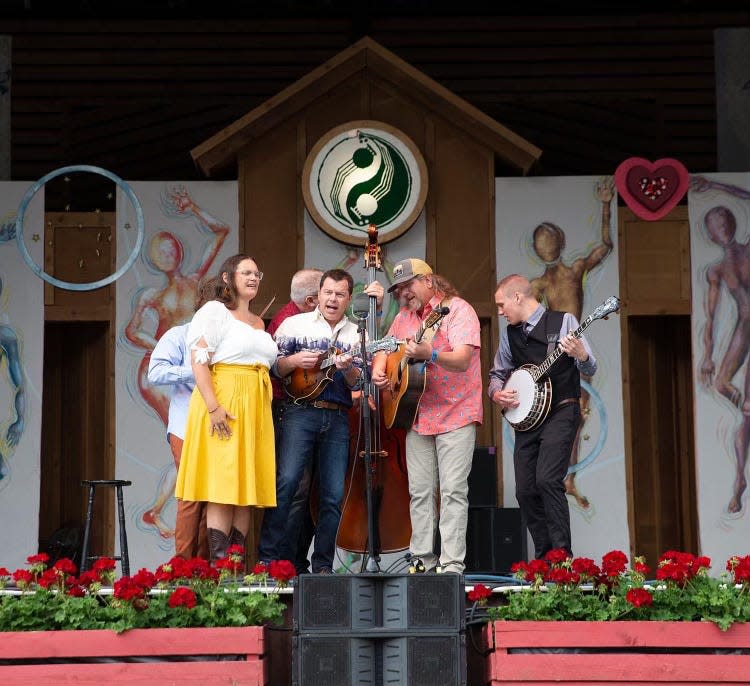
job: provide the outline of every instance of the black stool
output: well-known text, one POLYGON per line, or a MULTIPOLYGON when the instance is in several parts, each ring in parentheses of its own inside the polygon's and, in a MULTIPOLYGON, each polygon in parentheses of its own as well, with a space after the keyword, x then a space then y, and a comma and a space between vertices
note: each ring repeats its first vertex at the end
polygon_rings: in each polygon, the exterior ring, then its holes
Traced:
POLYGON ((89 568, 89 562, 100 558, 100 555, 88 555, 95 493, 98 486, 110 486, 116 488, 116 494, 119 528, 120 555, 112 558, 121 562, 122 576, 130 576, 128 550, 125 522, 125 513, 124 509, 122 487, 131 485, 132 481, 120 480, 83 480, 81 484, 89 487, 88 503, 81 559, 81 573, 89 568))

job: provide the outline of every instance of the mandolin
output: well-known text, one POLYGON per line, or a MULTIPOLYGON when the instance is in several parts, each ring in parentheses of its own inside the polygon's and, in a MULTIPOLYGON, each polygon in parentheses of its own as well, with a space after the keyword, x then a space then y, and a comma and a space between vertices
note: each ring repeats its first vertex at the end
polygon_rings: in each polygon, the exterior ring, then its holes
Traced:
MULTIPOLYGON (((333 348, 327 355, 322 358, 320 363, 314 367, 309 369, 295 368, 284 380, 284 389, 288 395, 296 401, 304 402, 311 401, 318 397, 332 379, 336 371, 336 360, 345 354, 352 353, 336 353, 333 348)), ((389 336, 366 344, 366 352, 370 354, 380 351, 392 352, 398 349, 399 342, 395 337, 389 336)), ((361 357, 355 354, 352 358, 361 360, 361 357)))
MULTIPOLYGON (((382 395, 384 420, 387 428, 411 429, 416 417, 420 401, 426 386, 425 364, 422 360, 415 361, 404 354, 405 343, 398 345, 398 350, 390 354, 386 361, 386 373, 391 384, 384 389, 382 395)), ((448 307, 438 307, 433 310, 422 323, 414 337, 415 342, 420 343, 427 329, 437 327, 439 323, 450 311, 448 307)))

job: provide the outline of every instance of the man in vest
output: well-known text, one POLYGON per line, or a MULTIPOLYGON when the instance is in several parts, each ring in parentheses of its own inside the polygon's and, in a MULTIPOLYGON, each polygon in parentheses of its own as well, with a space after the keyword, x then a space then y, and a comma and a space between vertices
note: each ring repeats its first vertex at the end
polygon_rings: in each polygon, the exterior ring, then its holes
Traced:
POLYGON ((553 387, 550 413, 540 426, 525 432, 517 431, 515 435, 514 466, 517 499, 535 545, 535 557, 539 559, 552 549, 563 549, 572 555, 569 507, 566 499, 564 481, 580 417, 580 374, 593 375, 598 365, 586 340, 570 335, 580 325, 573 314, 547 310, 535 299, 528 278, 513 273, 501 280, 496 287, 495 300, 499 315, 507 320, 489 377, 488 393, 493 402, 505 409, 519 406, 518 391, 504 388, 513 370, 525 364, 541 364, 557 345, 567 354, 556 361, 548 373, 553 387))

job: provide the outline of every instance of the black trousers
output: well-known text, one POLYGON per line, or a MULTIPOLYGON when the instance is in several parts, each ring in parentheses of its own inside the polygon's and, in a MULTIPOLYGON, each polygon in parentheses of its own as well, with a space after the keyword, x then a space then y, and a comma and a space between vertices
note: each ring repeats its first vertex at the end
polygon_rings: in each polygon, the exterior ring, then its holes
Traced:
POLYGON ((517 500, 534 543, 536 559, 542 558, 549 550, 561 548, 572 554, 569 508, 565 492, 564 480, 569 464, 572 447, 580 420, 580 406, 577 401, 552 409, 550 414, 541 426, 534 430, 515 433, 514 462, 517 500))

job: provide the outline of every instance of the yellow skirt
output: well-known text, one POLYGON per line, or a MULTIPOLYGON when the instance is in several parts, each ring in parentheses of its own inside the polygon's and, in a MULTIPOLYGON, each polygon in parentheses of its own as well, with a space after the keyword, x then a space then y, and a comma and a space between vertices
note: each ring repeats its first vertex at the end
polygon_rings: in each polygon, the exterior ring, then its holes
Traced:
POLYGON ((217 400, 234 419, 228 421, 232 434, 229 439, 220 439, 217 433, 211 434, 211 422, 207 407, 196 386, 190 400, 186 431, 175 490, 176 497, 186 500, 239 505, 251 505, 271 507, 276 505, 276 486, 274 432, 271 407, 272 391, 268 369, 260 365, 217 364, 211 367, 211 375, 217 400))

